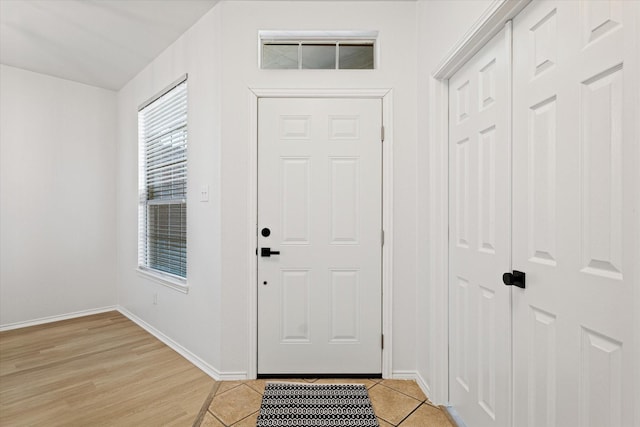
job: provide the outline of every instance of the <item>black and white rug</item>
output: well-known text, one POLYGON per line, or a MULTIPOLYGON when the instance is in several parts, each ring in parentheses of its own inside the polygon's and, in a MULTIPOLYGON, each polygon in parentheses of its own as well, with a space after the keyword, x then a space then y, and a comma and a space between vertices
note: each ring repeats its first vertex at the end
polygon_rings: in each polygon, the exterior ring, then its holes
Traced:
POLYGON ((327 426, 332 427, 337 426, 380 427, 373 410, 366 387, 362 385, 346 384, 322 384, 269 382, 266 386, 257 422, 257 427, 273 427, 302 426, 306 427, 327 426))

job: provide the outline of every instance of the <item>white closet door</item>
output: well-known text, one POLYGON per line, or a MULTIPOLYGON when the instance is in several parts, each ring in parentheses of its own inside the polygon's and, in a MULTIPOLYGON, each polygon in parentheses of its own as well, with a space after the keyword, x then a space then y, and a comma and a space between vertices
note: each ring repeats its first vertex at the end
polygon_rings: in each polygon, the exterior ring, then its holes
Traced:
POLYGON ((639 426, 633 407, 640 393, 634 381, 638 366, 638 331, 632 310, 638 309, 639 222, 638 127, 638 35, 635 22, 640 4, 636 1, 563 1, 535 1, 514 19, 514 49, 513 268, 526 272, 526 290, 513 289, 514 317, 514 426, 639 426))
POLYGON ((510 44, 510 34, 503 30, 449 80, 449 108, 450 230, 449 244, 450 266, 449 276, 450 300, 450 400, 456 411, 469 426, 508 426, 510 422, 510 317, 510 289, 503 285, 501 277, 510 267, 510 201, 509 197, 510 179, 509 165, 510 159, 508 121, 510 93, 508 79, 510 44))

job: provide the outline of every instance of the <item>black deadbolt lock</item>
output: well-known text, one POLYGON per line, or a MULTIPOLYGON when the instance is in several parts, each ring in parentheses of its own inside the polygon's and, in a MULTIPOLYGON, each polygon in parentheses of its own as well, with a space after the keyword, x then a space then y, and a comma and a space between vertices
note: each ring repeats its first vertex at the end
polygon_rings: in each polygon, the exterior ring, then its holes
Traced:
POLYGON ((261 230, 261 232, 262 236, 267 237, 271 234, 271 232, 269 228, 266 227, 261 230))

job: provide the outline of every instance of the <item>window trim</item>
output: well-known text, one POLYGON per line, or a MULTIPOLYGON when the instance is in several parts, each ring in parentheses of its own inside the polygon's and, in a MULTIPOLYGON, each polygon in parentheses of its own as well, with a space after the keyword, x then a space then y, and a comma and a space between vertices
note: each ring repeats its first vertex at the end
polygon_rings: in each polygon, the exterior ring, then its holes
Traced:
MULTIPOLYGON (((189 287, 187 277, 183 277, 159 270, 154 269, 145 265, 139 265, 140 243, 140 235, 138 234, 137 245, 138 262, 136 262, 136 271, 141 276, 149 279, 157 283, 186 294, 188 293, 189 287)), ((145 108, 188 80, 188 76, 187 72, 177 79, 150 98, 138 106, 138 114, 145 108)), ((145 151, 138 136, 138 149, 140 154, 145 151)), ((142 171, 140 162, 142 160, 139 156, 138 163, 138 179, 140 179, 140 174, 142 171)), ((138 232, 140 234, 140 219, 138 219, 138 232)), ((151 202, 151 204, 163 204, 165 203, 151 202)), ((187 203, 186 194, 183 203, 187 203)), ((138 208, 140 207, 139 201, 138 208)))
POLYGON ((268 30, 260 30, 258 33, 258 67, 260 70, 279 71, 302 70, 347 71, 372 71, 379 69, 379 58, 380 54, 379 50, 378 31, 290 31, 268 30), (339 53, 339 44, 371 44, 373 47, 373 68, 367 69, 357 69, 339 68, 339 64, 336 57, 336 68, 327 69, 303 69, 300 57, 298 59, 298 67, 289 69, 267 68, 263 68, 263 48, 265 44, 298 44, 300 53, 300 46, 303 44, 323 44, 325 43, 336 44, 336 56, 339 53))
POLYGON ((139 112, 148 106, 152 103, 160 98, 165 95, 176 87, 184 82, 188 80, 188 73, 185 73, 176 80, 148 99, 144 102, 139 105, 137 111, 139 112))
POLYGON ((189 286, 186 280, 179 277, 155 270, 142 266, 138 266, 136 269, 137 273, 141 276, 151 280, 157 283, 186 294, 188 294, 189 290, 189 286))

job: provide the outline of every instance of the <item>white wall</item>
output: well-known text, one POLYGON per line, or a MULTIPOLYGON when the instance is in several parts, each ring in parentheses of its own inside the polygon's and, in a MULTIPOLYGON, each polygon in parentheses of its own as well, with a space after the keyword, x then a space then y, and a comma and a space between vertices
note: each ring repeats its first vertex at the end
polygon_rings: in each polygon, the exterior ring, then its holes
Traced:
POLYGON ((40 319, 116 305, 115 268, 116 239, 113 232, 115 228, 115 92, 6 66, 0 64, 0 234, 0 325, 4 327, 40 319))
POLYGON ((392 88, 394 92, 394 185, 393 372, 399 376, 418 374, 437 401, 446 401, 446 362, 440 356, 445 326, 432 315, 444 291, 429 281, 433 262, 429 246, 429 202, 435 195, 428 179, 428 165, 435 153, 427 119, 431 113, 429 75, 437 63, 486 8, 492 0, 428 1, 410 2, 221 2, 118 93, 116 115, 114 93, 5 66, 1 67, 2 210, 1 325, 116 304, 116 281, 119 306, 189 351, 219 377, 242 377, 247 371, 248 334, 248 276, 254 260, 247 233, 248 148, 250 128, 248 88, 392 88), (137 106, 186 72, 189 76, 189 260, 189 294, 183 294, 137 274, 137 106), (378 30, 381 49, 380 67, 372 71, 345 70, 259 71, 257 32, 261 29, 331 29, 378 30), (209 202, 197 202, 200 186, 209 185, 209 202))
POLYGON ((248 88, 392 88, 394 104, 394 201, 393 354, 393 371, 399 373, 415 370, 415 225, 416 221, 415 198, 416 102, 415 84, 417 76, 415 2, 253 2, 225 2, 221 4, 224 40, 223 44, 222 177, 223 264, 222 275, 223 288, 222 337, 223 352, 222 367, 225 371, 243 371, 247 369, 245 358, 248 349, 247 332, 251 326, 247 322, 248 278, 249 270, 254 267, 253 248, 248 247, 247 225, 250 220, 247 209, 249 127, 254 125, 249 120, 248 88), (303 30, 379 30, 380 66, 375 70, 302 70, 258 70, 258 33, 260 29, 303 30))
POLYGON ((417 128, 419 141, 416 154, 417 167, 417 240, 416 253, 417 259, 425 261, 419 263, 416 278, 417 308, 416 367, 419 378, 433 401, 441 404, 447 402, 447 322, 442 320, 442 305, 447 303, 447 293, 446 284, 433 281, 432 271, 447 262, 441 250, 431 251, 430 222, 435 219, 430 217, 430 204, 437 203, 442 195, 439 190, 446 187, 446 183, 433 183, 429 181, 429 162, 439 162, 442 157, 440 153, 447 150, 446 144, 432 139, 429 126, 429 119, 437 106, 432 103, 432 82, 431 73, 444 57, 491 4, 493 0, 419 0, 417 4, 418 44, 419 77, 417 81, 418 99, 418 115, 417 128))
POLYGON ((417 78, 415 2, 222 2, 217 6, 122 90, 118 96, 118 278, 119 302, 124 308, 186 348, 226 378, 245 375, 248 370, 249 332, 254 325, 248 325, 249 273, 255 266, 255 248, 249 247, 248 224, 251 219, 248 210, 248 146, 251 127, 249 112, 249 88, 392 88, 394 92, 395 186, 394 223, 394 338, 393 371, 415 372, 415 248, 416 98, 415 83, 417 78), (152 282, 136 274, 137 180, 136 107, 184 72, 189 72, 189 198, 196 201, 199 187, 204 184, 210 185, 210 203, 191 202, 189 206, 189 294, 185 295, 152 282), (258 33, 260 29, 291 29, 378 30, 381 49, 380 67, 374 71, 336 70, 258 70, 258 33), (154 292, 159 292, 159 305, 152 305, 154 292))
POLYGON ((200 366, 213 375, 219 376, 221 336, 221 304, 238 303, 225 301, 221 299, 220 210, 220 107, 222 102, 220 92, 220 49, 221 37, 220 10, 216 6, 166 50, 118 93, 117 234, 118 244, 117 265, 118 303, 122 308, 200 359, 200 366), (188 276, 189 294, 184 294, 155 282, 137 272, 138 146, 137 107, 185 73, 188 73, 188 201, 188 276), (199 190, 202 185, 209 185, 209 202, 199 202, 199 190), (157 305, 152 304, 157 293, 157 305))

